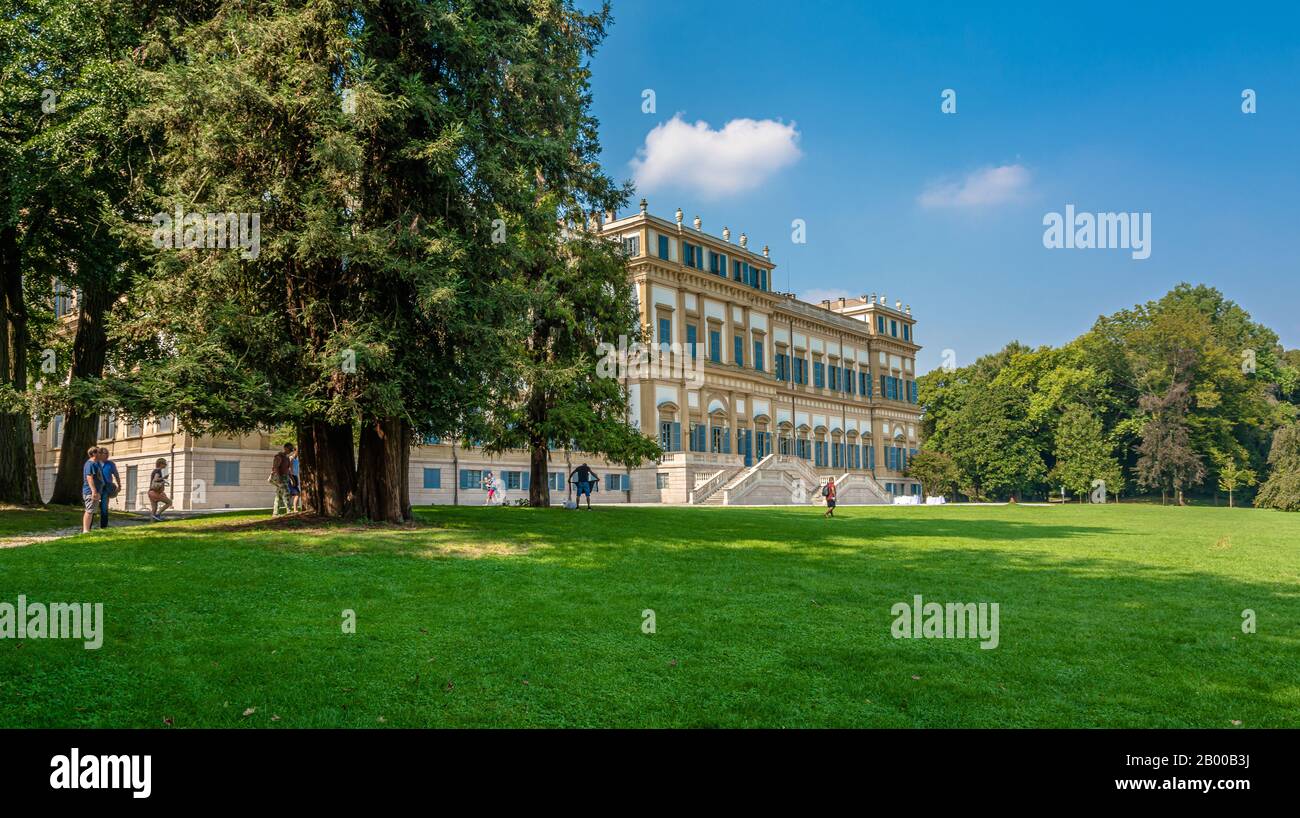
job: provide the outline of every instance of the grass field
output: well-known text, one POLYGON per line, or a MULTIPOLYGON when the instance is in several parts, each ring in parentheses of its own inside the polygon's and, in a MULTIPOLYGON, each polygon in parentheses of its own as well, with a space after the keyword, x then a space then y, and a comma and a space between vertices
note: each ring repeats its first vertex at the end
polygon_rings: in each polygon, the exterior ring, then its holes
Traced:
POLYGON ((115 530, 0 551, 0 602, 103 602, 106 634, 98 651, 71 640, 0 640, 0 726, 357 726, 516 726, 1235 727, 1300 726, 1300 515, 1248 510, 1113 505, 1044 507, 842 507, 837 520, 821 520, 819 509, 599 508, 592 513, 508 508, 420 508, 418 528, 267 526, 264 515, 234 515, 115 530), (938 602, 998 602, 1001 644, 987 651, 972 639, 894 639, 890 607, 917 594, 938 602), (1256 612, 1257 633, 1242 633, 1242 610, 1256 612), (345 608, 356 612, 356 633, 341 631, 345 608), (655 611, 655 634, 642 633, 645 609, 655 611))
MULTIPOLYGON (((83 507, 53 505, 32 509, 4 505, 0 505, 0 540, 18 535, 46 530, 82 526, 83 507)), ((110 512, 111 518, 121 518, 121 514, 117 512, 110 512)))

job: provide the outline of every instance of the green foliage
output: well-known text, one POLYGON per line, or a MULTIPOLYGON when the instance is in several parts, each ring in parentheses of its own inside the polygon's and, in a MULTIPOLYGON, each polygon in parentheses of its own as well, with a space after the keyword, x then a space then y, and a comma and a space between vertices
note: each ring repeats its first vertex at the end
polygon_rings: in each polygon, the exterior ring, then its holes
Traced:
POLYGON ((926 494, 932 496, 949 496, 954 495, 960 482, 961 475, 954 460, 945 453, 923 448, 907 462, 907 475, 920 481, 926 494))
POLYGON ((1270 475, 1261 487, 1256 498, 1256 505, 1289 511, 1300 511, 1300 422, 1279 428, 1274 436, 1268 462, 1271 469, 1270 475))
POLYGON ((1083 473, 1094 470, 1110 492, 1129 484, 1178 493, 1221 478, 1212 453, 1231 452, 1239 468, 1262 474, 1272 429, 1297 417, 1296 388, 1300 351, 1283 352, 1273 331, 1252 321, 1245 311, 1213 288, 1180 284, 1159 300, 1099 318, 1091 330, 1063 347, 1031 349, 1016 342, 955 372, 932 371, 919 379, 921 403, 927 408, 921 428, 930 448, 950 454, 958 465, 963 486, 990 496, 1000 496, 988 488, 994 463, 1004 476, 998 484, 1018 483, 1031 493, 1047 494, 1063 482, 1078 494, 1085 489, 1083 473), (1017 447, 993 447, 979 435, 961 430, 964 422, 994 431, 1016 429, 1036 452, 1036 459, 1017 447), (1014 402, 986 397, 1006 387, 1024 395, 1018 410, 1006 411, 1014 402), (1100 423, 1100 435, 1090 422, 1085 427, 1076 406, 1100 423))
POLYGON ((1081 497, 1088 496, 1097 480, 1103 481, 1109 493, 1119 493, 1122 477, 1118 463, 1111 454, 1111 447, 1104 437, 1101 418, 1083 406, 1070 406, 1061 417, 1057 427, 1055 439, 1055 464, 1049 476, 1052 483, 1063 486, 1069 491, 1081 497))

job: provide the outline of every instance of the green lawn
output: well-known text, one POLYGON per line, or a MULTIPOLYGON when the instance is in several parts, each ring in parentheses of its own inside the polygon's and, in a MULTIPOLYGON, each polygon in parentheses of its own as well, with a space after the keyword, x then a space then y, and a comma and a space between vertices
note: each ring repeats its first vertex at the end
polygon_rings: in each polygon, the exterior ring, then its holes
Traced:
MULTIPOLYGON (((78 527, 82 524, 84 508, 75 506, 53 505, 33 509, 5 505, 0 507, 0 538, 7 538, 18 535, 59 528, 78 527)), ((110 515, 111 519, 118 518, 122 515, 114 510, 110 515)))
POLYGON ((267 528, 256 515, 232 515, 111 531, 0 551, 0 601, 104 602, 107 626, 103 648, 94 652, 73 641, 0 640, 0 726, 279 726, 531 726, 1226 727, 1300 726, 1300 516, 1263 510, 1113 506, 842 508, 836 521, 821 520, 819 509, 603 508, 590 513, 510 508, 420 509, 420 528, 267 528), (895 640, 890 607, 919 593, 928 601, 1000 603, 1000 646, 982 651, 975 640, 895 640), (1258 633, 1242 633, 1242 610, 1256 612, 1258 633), (343 609, 356 611, 356 634, 341 632, 343 609), (642 610, 654 609, 657 633, 642 633, 642 610))

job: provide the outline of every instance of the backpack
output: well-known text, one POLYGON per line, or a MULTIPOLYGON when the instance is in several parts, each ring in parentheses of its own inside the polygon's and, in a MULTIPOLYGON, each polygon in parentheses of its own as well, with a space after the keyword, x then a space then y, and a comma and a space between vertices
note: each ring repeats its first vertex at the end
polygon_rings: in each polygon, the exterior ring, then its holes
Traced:
POLYGON ((829 484, 822 487, 821 493, 823 497, 829 497, 830 489, 829 484))

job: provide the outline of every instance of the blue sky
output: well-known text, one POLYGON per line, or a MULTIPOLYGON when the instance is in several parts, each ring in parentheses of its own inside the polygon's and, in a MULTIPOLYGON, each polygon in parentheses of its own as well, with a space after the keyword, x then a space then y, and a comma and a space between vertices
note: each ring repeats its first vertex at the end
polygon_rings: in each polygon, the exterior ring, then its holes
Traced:
POLYGON ((593 63, 594 112, 600 121, 604 165, 618 180, 640 178, 652 212, 669 218, 678 205, 710 233, 746 231, 753 246, 771 245, 776 288, 814 297, 881 292, 914 308, 922 372, 937 366, 946 347, 964 364, 1015 339, 1034 345, 1062 343, 1085 331, 1097 316, 1157 297, 1182 280, 1216 286, 1281 335, 1288 348, 1300 345, 1300 33, 1300 12, 1283 4, 1000 3, 979 12, 958 3, 698 2, 615 0, 615 24, 593 63), (1140 261, 1122 249, 1050 249, 1043 247, 1044 215, 1071 205, 1088 212, 1150 212, 1151 257, 1140 261), (941 113, 943 89, 956 91, 956 114, 941 113), (1242 113, 1242 90, 1255 90, 1257 113, 1242 113), (791 242, 793 219, 806 222, 806 244, 791 242), (653 89, 656 112, 643 113, 643 90, 653 89))

